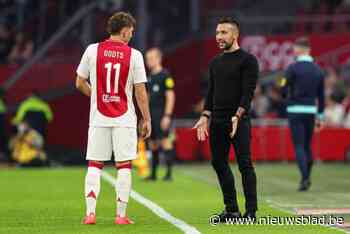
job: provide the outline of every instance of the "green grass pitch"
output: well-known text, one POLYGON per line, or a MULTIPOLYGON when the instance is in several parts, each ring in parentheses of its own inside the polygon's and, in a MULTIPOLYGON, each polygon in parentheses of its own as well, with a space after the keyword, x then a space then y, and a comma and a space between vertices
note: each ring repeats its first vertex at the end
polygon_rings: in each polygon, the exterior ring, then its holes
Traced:
MULTIPOLYGON (((103 180, 97 207, 97 225, 87 226, 81 224, 85 208, 83 192, 84 186, 84 179, 86 168, 81 167, 63 168, 37 169, 12 169, 0 168, 0 233, 30 234, 101 233, 182 233, 178 228, 154 214, 147 208, 131 199, 129 203, 128 214, 137 224, 127 226, 114 226, 115 200, 115 192, 113 187, 103 180)), ((321 226, 307 226, 287 225, 283 226, 261 225, 228 225, 222 224, 214 227, 209 224, 208 220, 209 216, 223 209, 222 199, 214 172, 208 164, 177 166, 174 170, 174 181, 169 183, 160 180, 155 183, 144 182, 135 175, 133 179, 133 189, 160 206, 175 217, 194 227, 202 233, 271 233, 276 234, 291 233, 316 234, 327 233, 331 234, 344 233, 344 231, 321 226)), ((316 164, 313 176, 313 184, 311 190, 305 193, 296 192, 297 184, 299 179, 297 169, 294 164, 257 164, 259 207, 258 216, 291 216, 295 208, 342 208, 350 205, 349 166, 345 164, 316 164)), ((240 206, 244 212, 240 177, 237 167, 233 165, 239 197, 240 206)), ((105 168, 113 177, 116 171, 112 168, 105 168)), ((348 221, 350 216, 344 216, 348 221)))

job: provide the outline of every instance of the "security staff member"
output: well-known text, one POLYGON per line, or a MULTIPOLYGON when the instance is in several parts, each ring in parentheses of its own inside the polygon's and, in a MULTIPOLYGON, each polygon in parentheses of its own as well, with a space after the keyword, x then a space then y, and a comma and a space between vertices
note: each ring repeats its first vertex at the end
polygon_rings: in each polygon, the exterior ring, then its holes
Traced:
POLYGON ((17 162, 19 166, 24 167, 33 167, 44 166, 48 164, 46 154, 44 150, 44 140, 40 133, 30 127, 28 123, 24 119, 18 126, 18 131, 16 136, 11 139, 9 146, 11 150, 12 158, 15 162, 17 162))
POLYGON ((216 29, 216 39, 218 46, 223 52, 215 57, 209 65, 209 90, 206 98, 205 109, 196 125, 193 127, 197 129, 197 136, 199 140, 204 140, 208 135, 208 120, 211 119, 209 132, 210 136, 210 145, 212 157, 212 165, 216 171, 223 195, 225 207, 225 209, 219 216, 222 223, 228 218, 240 218, 241 216, 237 202, 234 178, 229 165, 229 153, 230 145, 233 144, 240 172, 242 176, 243 189, 246 201, 245 207, 246 209, 243 217, 255 219, 257 207, 256 176, 252 162, 250 149, 251 127, 249 113, 250 106, 258 78, 258 63, 255 57, 239 47, 238 43, 239 31, 239 25, 237 21, 229 17, 222 17, 219 22, 216 29))
POLYGON ((150 106, 152 122, 152 131, 149 143, 150 148, 152 152, 152 158, 151 175, 146 179, 153 181, 157 179, 157 169, 159 162, 159 153, 161 149, 164 155, 167 169, 165 177, 163 179, 168 181, 172 180, 172 166, 175 156, 173 148, 173 142, 169 136, 169 132, 175 103, 174 81, 170 74, 162 67, 162 52, 157 48, 150 48, 146 54, 146 64, 150 72, 149 83, 148 83, 150 99, 150 106))
POLYGON ((296 56, 296 62, 290 65, 285 72, 285 79, 281 80, 281 85, 283 88, 283 96, 288 97, 287 104, 287 110, 289 123, 297 161, 301 175, 301 179, 298 191, 304 191, 308 190, 311 184, 310 176, 313 163, 313 158, 311 148, 311 142, 315 124, 315 115, 317 115, 316 123, 316 127, 321 128, 325 103, 324 98, 324 76, 319 66, 313 62, 313 59, 310 55, 310 45, 308 39, 304 38, 296 39, 293 49, 296 56), (316 104, 316 99, 318 102, 318 107, 316 104))
POLYGON ((12 124, 17 125, 21 123, 25 119, 29 126, 37 131, 45 138, 46 136, 47 124, 53 120, 53 114, 49 104, 39 97, 39 96, 36 92, 32 92, 32 94, 21 103, 16 113, 16 115, 12 121, 12 124))

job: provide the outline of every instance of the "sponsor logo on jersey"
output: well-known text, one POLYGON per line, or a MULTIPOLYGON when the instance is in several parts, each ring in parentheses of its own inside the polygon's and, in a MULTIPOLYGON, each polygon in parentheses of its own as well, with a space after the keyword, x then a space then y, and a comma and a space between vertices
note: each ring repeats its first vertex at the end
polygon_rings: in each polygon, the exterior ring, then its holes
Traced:
POLYGON ((106 103, 116 102, 120 102, 120 98, 121 97, 107 94, 104 94, 102 98, 103 102, 106 103))

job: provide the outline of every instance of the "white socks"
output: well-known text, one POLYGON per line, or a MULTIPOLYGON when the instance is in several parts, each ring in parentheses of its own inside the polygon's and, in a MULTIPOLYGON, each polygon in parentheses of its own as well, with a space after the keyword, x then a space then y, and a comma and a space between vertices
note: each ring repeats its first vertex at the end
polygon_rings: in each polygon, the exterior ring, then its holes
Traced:
POLYGON ((90 166, 90 163, 88 169, 85 179, 85 189, 86 209, 86 215, 88 215, 92 213, 96 214, 96 201, 100 191, 100 180, 102 168, 99 168, 94 166, 90 166))
MULTIPOLYGON (((103 164, 94 163, 90 161, 87 173, 85 179, 85 188, 86 210, 86 216, 92 213, 96 215, 96 203, 100 190, 100 181, 103 164)), ((126 211, 131 189, 132 180, 131 179, 131 163, 127 164, 124 164, 117 168, 118 169, 117 176, 116 184, 115 184, 117 204, 117 208, 116 212, 118 216, 122 217, 126 217, 126 211)))
POLYGON ((116 185, 117 205, 117 215, 121 217, 125 217, 126 216, 126 212, 127 204, 128 202, 131 189, 131 182, 132 184, 131 177, 131 164, 129 165, 124 165, 118 168, 116 185))

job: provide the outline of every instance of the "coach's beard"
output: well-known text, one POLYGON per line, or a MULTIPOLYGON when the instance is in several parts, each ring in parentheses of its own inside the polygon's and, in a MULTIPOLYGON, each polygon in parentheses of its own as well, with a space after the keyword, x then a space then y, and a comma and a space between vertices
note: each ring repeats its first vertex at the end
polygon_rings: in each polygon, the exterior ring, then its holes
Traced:
POLYGON ((224 41, 225 42, 219 42, 218 44, 219 48, 223 50, 224 51, 229 51, 233 45, 233 42, 229 43, 224 41), (221 47, 220 44, 224 44, 224 47, 221 47))

